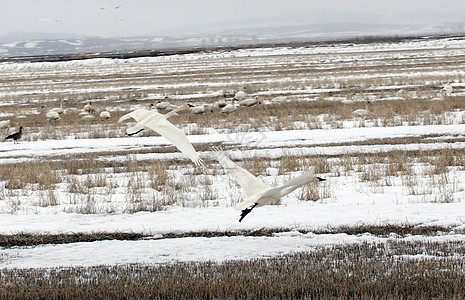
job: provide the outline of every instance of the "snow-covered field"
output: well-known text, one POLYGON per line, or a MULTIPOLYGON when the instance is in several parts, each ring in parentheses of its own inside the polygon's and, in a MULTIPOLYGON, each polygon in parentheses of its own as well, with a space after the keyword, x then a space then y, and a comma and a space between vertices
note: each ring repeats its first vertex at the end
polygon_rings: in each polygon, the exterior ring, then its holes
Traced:
POLYGON ((316 247, 356 243, 384 243, 390 239, 449 241, 465 241, 465 236, 453 231, 464 229, 465 211, 465 137, 464 82, 463 39, 425 39, 399 43, 348 44, 294 48, 268 48, 125 60, 100 59, 50 63, 2 63, 0 89, 1 120, 10 119, 15 127, 25 124, 25 135, 18 145, 6 141, 0 144, 0 234, 11 235, 20 233, 51 234, 110 232, 135 232, 154 237, 136 241, 103 241, 0 249, 0 268, 12 268, 109 265, 135 263, 151 264, 191 261, 250 259, 310 250, 316 247), (240 86, 247 86, 251 95, 265 98, 264 106, 239 109, 228 117, 214 111, 214 117, 182 113, 172 121, 184 131, 205 162, 204 168, 196 168, 163 137, 148 134, 128 138, 123 134, 127 125, 117 123, 118 116, 169 95, 172 102, 215 103, 224 91, 236 90, 240 86), (241 189, 213 158, 212 148, 220 144, 230 157, 272 186, 280 184, 316 163, 318 175, 327 180, 318 186, 306 186, 283 198, 280 204, 256 208, 239 224, 239 213, 232 206, 246 197, 241 189), (436 236, 390 236, 300 233, 296 232, 363 225, 397 225, 438 226, 451 229, 436 236), (284 229, 269 237, 245 236, 158 238, 165 233, 216 232, 264 229, 284 229), (91 100, 98 109, 108 108, 113 115, 111 123, 96 119, 85 122, 76 117, 82 105, 91 100), (68 112, 58 122, 50 124, 40 112, 40 104, 52 105, 65 98, 68 112), (365 119, 353 118, 349 114, 368 98, 374 106, 373 114, 365 119), (452 83, 454 92, 439 104, 430 100, 447 81, 452 83), (418 111, 386 109, 391 104, 418 107, 418 111), (352 94, 355 104, 347 106, 338 102, 352 94), (271 99, 279 95, 287 96, 287 102, 275 103, 271 99), (318 110, 306 110, 306 106, 323 104, 318 110), (40 177, 41 173, 51 175, 51 183, 40 177), (162 175, 168 179, 156 185, 162 175))

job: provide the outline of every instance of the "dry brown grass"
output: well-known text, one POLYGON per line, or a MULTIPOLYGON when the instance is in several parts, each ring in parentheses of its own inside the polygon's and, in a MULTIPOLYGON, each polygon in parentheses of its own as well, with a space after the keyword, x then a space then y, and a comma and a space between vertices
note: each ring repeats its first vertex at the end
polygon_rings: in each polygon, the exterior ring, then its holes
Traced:
POLYGON ((354 109, 362 107, 364 98, 373 99, 371 107, 374 113, 368 120, 374 120, 383 126, 396 126, 406 122, 411 125, 418 124, 443 124, 451 121, 443 113, 464 108, 463 96, 453 96, 442 102, 431 102, 427 100, 438 92, 440 86, 447 81, 462 82, 459 75, 449 75, 462 68, 464 57, 452 49, 423 50, 419 49, 398 52, 336 53, 267 57, 248 57, 215 59, 206 64, 202 61, 192 61, 128 64, 121 62, 111 65, 75 66, 74 72, 63 72, 61 66, 43 68, 39 67, 6 73, 0 82, 0 91, 4 92, 3 99, 15 103, 1 107, 7 114, 28 116, 24 119, 13 119, 13 126, 25 126, 25 140, 48 139, 61 139, 70 135, 95 138, 124 136, 125 125, 115 123, 121 115, 137 107, 146 107, 156 99, 162 99, 165 94, 170 95, 170 101, 179 104, 187 101, 213 103, 220 97, 219 90, 236 90, 245 83, 250 94, 265 94, 265 99, 274 97, 265 93, 270 91, 276 94, 291 92, 290 102, 282 104, 272 104, 248 108, 239 108, 236 113, 229 115, 220 114, 217 109, 213 114, 195 116, 185 111, 174 121, 180 125, 196 123, 197 127, 190 130, 192 134, 204 133, 206 127, 230 130, 257 130, 265 127, 277 130, 294 129, 297 121, 306 123, 309 129, 323 127, 321 119, 335 128, 342 126, 341 120, 353 119, 350 114, 354 109), (112 118, 104 122, 98 119, 83 121, 79 118, 78 112, 87 101, 92 101, 97 112, 112 107, 112 118), (65 99, 66 116, 54 124, 46 121, 43 114, 36 114, 44 102, 50 107, 57 107, 61 99, 65 99), (394 96, 403 85, 407 96, 402 100, 376 101, 394 96), (350 106, 342 105, 336 100, 345 98, 351 93, 357 104, 350 106), (186 94, 193 97, 197 94, 207 95, 199 98, 185 100, 186 94), (413 68, 419 74, 413 77, 410 73, 413 68), (445 70, 445 74, 438 74, 437 69, 445 70), (154 81, 161 87, 153 88, 154 81), (43 93, 37 94, 33 92, 39 89, 43 93), (70 95, 69 89, 76 91, 70 95), (445 55, 438 56, 438 51, 445 55))
POLYGON ((106 266, 43 270, 39 269, 5 269, 0 271, 0 297, 10 299, 43 298, 91 298, 184 299, 204 298, 225 299, 258 298, 262 299, 357 298, 365 299, 378 298, 384 299, 461 298, 465 297, 465 277, 462 271, 464 267, 463 256, 465 252, 462 244, 455 242, 415 242, 393 241, 387 244, 379 243, 368 243, 327 247, 318 247, 314 251, 299 253, 272 258, 225 262, 220 264, 212 262, 192 263, 180 263, 152 266, 140 265, 106 266), (409 259, 401 255, 431 255, 436 259, 409 259))

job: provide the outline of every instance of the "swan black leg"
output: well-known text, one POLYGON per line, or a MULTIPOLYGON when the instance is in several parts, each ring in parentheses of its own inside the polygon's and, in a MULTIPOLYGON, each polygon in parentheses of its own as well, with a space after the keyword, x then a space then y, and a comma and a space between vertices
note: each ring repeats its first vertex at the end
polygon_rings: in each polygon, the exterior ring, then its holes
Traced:
POLYGON ((136 134, 144 130, 145 129, 140 129, 139 131, 129 134, 126 135, 130 136, 135 135, 136 134))
POLYGON ((247 208, 243 210, 242 211, 241 216, 239 220, 239 222, 241 222, 245 216, 251 212, 253 208, 257 206, 258 204, 259 203, 255 203, 254 205, 249 208, 247 208))

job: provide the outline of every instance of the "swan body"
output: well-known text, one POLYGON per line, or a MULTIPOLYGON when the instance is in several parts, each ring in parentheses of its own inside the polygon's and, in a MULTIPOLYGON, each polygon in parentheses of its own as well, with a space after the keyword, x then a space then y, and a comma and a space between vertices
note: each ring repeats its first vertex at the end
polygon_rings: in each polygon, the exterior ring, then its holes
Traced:
POLYGON ((225 99, 220 99, 217 103, 218 107, 221 108, 225 107, 227 104, 225 99))
POLYGON ((240 102, 239 103, 240 106, 244 106, 249 107, 259 104, 262 104, 261 98, 260 100, 258 96, 253 97, 255 98, 249 98, 244 100, 240 102))
POLYGON ((172 105, 167 101, 168 97, 168 96, 165 95, 164 100, 166 100, 162 102, 159 100, 157 100, 156 105, 155 105, 158 110, 166 110, 166 108, 170 105, 172 105))
POLYGON ((191 112, 194 114, 202 114, 206 112, 207 111, 213 112, 213 111, 208 105, 204 105, 202 106, 196 106, 191 108, 191 112))
POLYGON ((431 101, 441 101, 445 100, 446 94, 447 92, 443 89, 439 92, 439 96, 441 97, 436 97, 431 99, 431 101))
POLYGON ((87 114, 85 115, 84 115, 80 118, 83 120, 91 120, 95 118, 92 114, 87 114))
POLYGON ((404 98, 404 100, 407 96, 407 91, 403 90, 405 89, 400 89, 396 94, 396 96, 400 98, 404 98))
POLYGON ((46 118, 50 121, 55 121, 61 119, 61 118, 58 112, 54 111, 48 111, 46 114, 46 118))
POLYGON ((247 87, 240 87, 238 92, 235 93, 234 98, 234 99, 238 100, 242 100, 244 99, 249 95, 245 92, 246 88, 247 87))
POLYGON ((109 112, 105 110, 101 112, 100 113, 99 115, 100 119, 105 120, 109 119, 111 116, 110 112, 109 112))
POLYGON ((167 107, 163 109, 166 110, 164 111, 171 112, 179 108, 178 106, 171 104, 170 104, 166 106, 167 107))
MULTIPOLYGON (((58 112, 57 112, 52 109, 46 112, 45 115, 48 121, 53 122, 51 121, 55 121, 61 119, 61 118, 58 112)), ((42 112, 43 111, 47 109, 47 105, 42 105, 41 108, 42 112)))
POLYGON ((48 112, 55 112, 59 114, 63 114, 64 112, 63 104, 63 100, 61 100, 60 105, 60 107, 56 108, 49 109, 51 110, 48 112))
POLYGON ((243 91, 239 91, 235 94, 234 98, 238 100, 240 100, 244 99, 248 96, 247 93, 246 93, 243 91))
POLYGON ((370 103, 367 99, 366 104, 366 108, 364 109, 358 109, 352 112, 352 115, 355 117, 364 117, 370 114, 369 105, 370 103))
POLYGON ((271 99, 271 101, 275 103, 281 103, 286 102, 286 97, 284 96, 278 96, 271 99))
POLYGON ((189 141, 183 132, 172 124, 167 119, 176 113, 176 112, 187 108, 187 104, 185 104, 180 107, 164 115, 154 110, 138 109, 121 117, 118 122, 121 122, 131 118, 137 121, 137 124, 132 127, 130 127, 125 131, 129 135, 133 135, 147 128, 151 129, 163 136, 168 140, 197 165, 203 165, 202 160, 189 141))
POLYGON ((228 104, 224 107, 222 108, 220 112, 222 113, 226 113, 228 114, 234 112, 237 108, 233 103, 229 103, 231 104, 228 104))
POLYGON ((83 111, 88 113, 89 114, 93 112, 94 111, 91 105, 91 102, 89 102, 83 107, 83 111))
POLYGON ((5 130, 9 128, 11 123, 10 120, 2 120, 4 121, 0 121, 0 128, 1 130, 5 130))
POLYGON ((342 100, 341 103, 344 104, 351 105, 349 104, 354 104, 354 101, 349 99, 344 99, 346 100, 342 100))
POLYGON ((452 85, 451 87, 450 83, 446 83, 443 87, 444 92, 445 90, 445 95, 448 96, 450 96, 453 90, 452 85))
POLYGON ((160 110, 165 110, 168 106, 169 104, 170 106, 170 103, 166 101, 162 102, 158 102, 156 105, 156 108, 160 110))
POLYGON ((283 197, 292 192, 296 189, 310 182, 324 181, 326 180, 315 176, 315 167, 311 167, 308 171, 288 181, 282 185, 277 187, 272 187, 268 186, 262 181, 243 168, 237 165, 231 160, 220 150, 216 148, 214 154, 219 163, 227 170, 229 174, 235 178, 245 192, 247 199, 235 206, 235 209, 242 210, 241 216, 239 222, 254 208, 277 202, 283 197))

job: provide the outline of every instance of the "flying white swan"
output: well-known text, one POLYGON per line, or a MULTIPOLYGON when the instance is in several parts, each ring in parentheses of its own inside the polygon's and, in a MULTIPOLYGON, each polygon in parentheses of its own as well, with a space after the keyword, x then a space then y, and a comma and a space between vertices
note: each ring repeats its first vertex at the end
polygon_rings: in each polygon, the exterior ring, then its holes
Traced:
POLYGON ((181 110, 188 108, 188 104, 185 104, 180 107, 164 115, 159 113, 155 110, 139 109, 122 116, 118 122, 122 122, 128 119, 132 118, 137 121, 137 124, 127 129, 126 133, 131 136, 147 128, 149 128, 155 131, 167 139, 185 155, 197 165, 203 165, 202 160, 189 141, 183 132, 172 124, 167 119, 181 110))
POLYGON ((268 186, 262 181, 243 168, 237 165, 224 154, 221 149, 215 148, 215 157, 224 168, 226 170, 235 178, 243 189, 247 197, 245 201, 239 203, 234 207, 238 210, 242 210, 241 216, 238 222, 241 222, 244 217, 251 212, 253 208, 263 206, 269 204, 278 202, 279 199, 292 192, 296 189, 312 181, 324 181, 325 179, 315 176, 315 167, 311 167, 310 170, 288 181, 282 185, 277 187, 272 187, 268 186))

